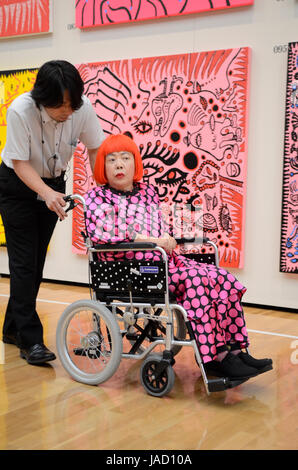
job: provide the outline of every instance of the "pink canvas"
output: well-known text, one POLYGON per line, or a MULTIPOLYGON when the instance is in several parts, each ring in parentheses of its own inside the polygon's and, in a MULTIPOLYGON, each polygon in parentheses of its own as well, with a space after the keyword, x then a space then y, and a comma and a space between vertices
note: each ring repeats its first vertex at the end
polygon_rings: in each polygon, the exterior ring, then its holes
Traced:
POLYGON ((282 208, 280 266, 280 272, 298 273, 298 176, 298 147, 297 143, 298 139, 298 51, 298 42, 293 42, 288 45, 288 62, 287 79, 285 125, 284 159, 283 166, 283 185, 282 208))
MULTIPOLYGON (((193 209, 203 205, 203 212, 198 221, 198 228, 203 230, 208 237, 218 244, 221 266, 243 267, 243 257, 246 177, 248 68, 249 64, 249 48, 235 49, 98 63, 80 64, 78 68, 85 83, 85 93, 91 101, 106 134, 125 132, 132 136, 140 148, 144 167, 144 181, 154 184, 164 205, 184 204, 193 209)), ((74 193, 83 194, 95 184, 93 180, 85 148, 80 144, 76 150, 74 161, 74 193)), ((74 213, 73 244, 76 252, 85 252, 80 233, 84 228, 81 210, 77 208, 74 213)))
POLYGON ((254 4, 254 0, 158 0, 96 0, 92 1, 84 0, 76 0, 76 26, 80 28, 91 27, 95 26, 153 19, 171 16, 178 16, 207 11, 213 11, 219 9, 225 9, 250 5, 254 4))
POLYGON ((50 26, 49 22, 50 14, 50 0, 0 0, 0 37, 8 37, 22 35, 35 34, 49 32, 50 26))

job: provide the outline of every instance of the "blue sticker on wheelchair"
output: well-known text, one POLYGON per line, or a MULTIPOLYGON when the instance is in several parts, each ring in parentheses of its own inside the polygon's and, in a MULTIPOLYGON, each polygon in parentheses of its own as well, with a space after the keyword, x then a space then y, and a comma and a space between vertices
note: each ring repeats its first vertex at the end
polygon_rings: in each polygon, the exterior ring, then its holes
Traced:
POLYGON ((156 274, 159 273, 159 267, 157 266, 140 266, 140 272, 143 273, 152 273, 156 274))

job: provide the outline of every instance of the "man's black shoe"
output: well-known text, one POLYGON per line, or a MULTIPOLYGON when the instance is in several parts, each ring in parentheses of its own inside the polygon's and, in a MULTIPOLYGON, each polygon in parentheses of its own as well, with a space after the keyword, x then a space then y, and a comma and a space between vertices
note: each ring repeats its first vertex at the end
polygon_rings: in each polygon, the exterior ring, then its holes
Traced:
POLYGON ((56 358, 55 354, 48 349, 43 343, 39 343, 41 344, 36 344, 27 349, 21 349, 20 353, 20 357, 26 360, 29 364, 33 365, 37 365, 45 363, 56 359, 56 358))
POLYGON ((15 345, 19 347, 19 345, 17 337, 14 335, 4 335, 3 333, 3 337, 2 339, 3 343, 7 344, 11 344, 15 345))

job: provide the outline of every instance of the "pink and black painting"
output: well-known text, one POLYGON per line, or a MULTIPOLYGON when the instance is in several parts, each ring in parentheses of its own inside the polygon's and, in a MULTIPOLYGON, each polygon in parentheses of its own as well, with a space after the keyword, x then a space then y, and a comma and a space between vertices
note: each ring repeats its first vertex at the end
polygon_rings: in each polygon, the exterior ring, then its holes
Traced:
POLYGON ((31 35, 50 32, 50 0, 0 0, 0 37, 10 37, 22 35, 31 35))
POLYGON ((79 28, 84 28, 97 26, 108 25, 154 19, 173 16, 178 16, 195 13, 212 11, 220 9, 230 9, 236 7, 241 7, 254 4, 254 0, 92 0, 75 0, 76 16, 76 26, 79 28))
MULTIPOLYGON (((225 50, 96 63, 81 64, 77 66, 85 84, 85 93, 91 100, 105 134, 128 133, 139 146, 144 166, 144 181, 154 185, 162 203, 171 207, 175 204, 182 204, 195 211, 198 206, 204 209, 197 222, 199 228, 218 246, 221 266, 242 267, 243 261, 247 151, 247 124, 250 48, 238 48, 225 50)), ((80 142, 74 154, 74 193, 83 194, 95 184, 91 173, 85 148, 80 142)), ((73 248, 78 253, 85 252, 81 232, 84 228, 81 209, 77 206, 73 220, 73 248)))
POLYGON ((285 132, 283 174, 282 209, 280 272, 298 273, 298 42, 293 42, 288 45, 288 64, 287 79, 286 102, 285 132))

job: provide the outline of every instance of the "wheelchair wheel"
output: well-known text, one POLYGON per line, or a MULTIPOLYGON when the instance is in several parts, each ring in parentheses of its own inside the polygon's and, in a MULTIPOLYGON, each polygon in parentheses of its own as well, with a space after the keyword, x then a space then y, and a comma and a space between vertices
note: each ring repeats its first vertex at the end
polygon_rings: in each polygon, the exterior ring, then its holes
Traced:
POLYGON ((62 365, 74 380, 91 385, 97 385, 109 379, 116 371, 120 363, 122 355, 122 339, 117 321, 105 306, 91 300, 81 300, 73 303, 66 308, 60 318, 57 326, 56 339, 57 352, 62 365))
POLYGON ((174 370, 171 365, 168 365, 159 378, 157 379, 155 375, 158 366, 162 359, 161 356, 152 354, 147 357, 142 364, 140 371, 141 382, 144 388, 148 394, 157 397, 161 397, 169 393, 172 389, 174 384, 175 378, 174 370))

